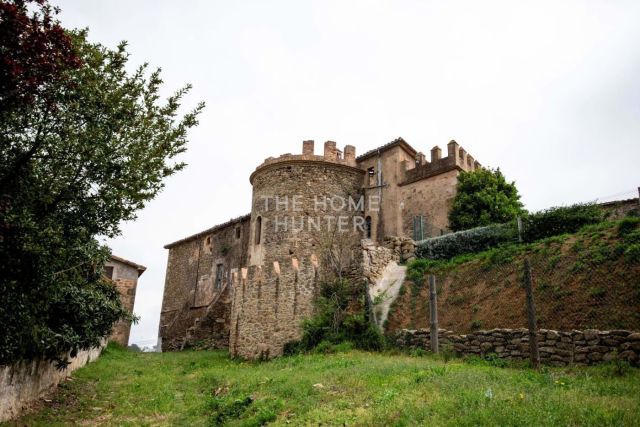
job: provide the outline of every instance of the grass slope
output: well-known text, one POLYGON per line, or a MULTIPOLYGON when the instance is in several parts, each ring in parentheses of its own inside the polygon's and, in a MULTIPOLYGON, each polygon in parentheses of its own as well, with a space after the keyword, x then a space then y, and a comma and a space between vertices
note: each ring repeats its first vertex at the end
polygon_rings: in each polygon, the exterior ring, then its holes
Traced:
POLYGON ((166 353, 133 353, 111 344, 98 361, 74 373, 72 381, 64 382, 49 402, 17 421, 15 425, 43 426, 68 425, 232 425, 255 426, 270 422, 274 425, 515 425, 640 425, 640 370, 630 369, 620 375, 613 365, 578 369, 545 369, 541 374, 525 368, 500 368, 479 360, 469 361, 452 360, 447 363, 432 356, 420 357, 351 351, 328 355, 298 355, 261 363, 253 363, 230 360, 224 351, 166 353))
POLYGON ((534 291, 539 327, 562 330, 583 329, 621 329, 640 330, 640 218, 630 218, 622 221, 602 223, 585 227, 577 233, 561 235, 530 244, 503 246, 479 253, 459 256, 448 261, 417 260, 408 265, 407 279, 391 307, 387 325, 387 331, 428 327, 428 289, 424 275, 427 271, 437 275, 439 326, 462 334, 477 329, 508 328, 526 327, 525 292, 521 286, 523 258, 528 258, 532 266, 534 291))

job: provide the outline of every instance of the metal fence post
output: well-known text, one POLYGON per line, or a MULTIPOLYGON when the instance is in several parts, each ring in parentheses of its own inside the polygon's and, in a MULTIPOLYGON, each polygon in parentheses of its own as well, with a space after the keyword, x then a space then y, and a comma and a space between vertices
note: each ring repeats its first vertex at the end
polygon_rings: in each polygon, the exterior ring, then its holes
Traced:
POLYGON ((429 275, 428 278, 429 283, 430 303, 430 335, 431 349, 433 353, 439 353, 438 327, 437 306, 437 300, 436 279, 434 275, 429 275))
POLYGON ((519 215, 517 218, 518 242, 521 243, 522 243, 523 240, 522 235, 523 228, 522 219, 519 215))
POLYGON ((531 268, 528 258, 524 258, 524 271, 523 286, 525 289, 526 295, 527 315, 529 335, 530 358, 533 369, 539 369, 540 363, 540 359, 537 335, 537 323, 532 281, 531 268))

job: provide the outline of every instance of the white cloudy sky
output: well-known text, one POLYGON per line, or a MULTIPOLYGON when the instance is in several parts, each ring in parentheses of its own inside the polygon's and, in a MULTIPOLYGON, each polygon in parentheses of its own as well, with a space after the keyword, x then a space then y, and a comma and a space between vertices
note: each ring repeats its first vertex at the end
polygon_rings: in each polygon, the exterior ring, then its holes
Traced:
POLYGON ((359 154, 401 136, 421 152, 455 139, 484 165, 499 166, 511 180, 516 180, 526 206, 533 210, 570 202, 634 197, 640 184, 640 7, 639 1, 389 1, 210 1, 52 0, 62 8, 61 20, 66 27, 89 27, 91 40, 113 47, 121 40, 128 40, 132 67, 145 62, 163 69, 167 94, 189 81, 195 87, 185 103, 191 107, 201 99, 208 103, 199 127, 191 132, 188 152, 183 157, 190 167, 167 181, 165 190, 141 212, 136 222, 124 224, 122 236, 110 242, 114 253, 149 267, 140 280, 135 308, 142 321, 132 329, 132 343, 153 344, 157 333, 167 255, 163 245, 249 211, 251 190, 247 176, 266 157, 301 150, 301 140, 315 138, 317 146, 328 139, 356 146, 359 154))

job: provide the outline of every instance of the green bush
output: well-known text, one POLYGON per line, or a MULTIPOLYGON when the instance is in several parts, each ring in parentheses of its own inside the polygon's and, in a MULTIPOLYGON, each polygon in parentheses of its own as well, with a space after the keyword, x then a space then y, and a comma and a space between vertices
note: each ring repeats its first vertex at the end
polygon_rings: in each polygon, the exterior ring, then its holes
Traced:
POLYGON ((617 228, 618 234, 620 237, 624 237, 633 232, 640 227, 640 218, 634 217, 627 217, 620 221, 617 228))
POLYGON ((553 236, 569 233, 575 233, 586 225, 595 224, 603 221, 604 217, 603 211, 596 204, 575 204, 575 205, 564 207, 556 207, 530 214, 523 218, 523 240, 527 242, 532 242, 553 236))
POLYGON ((380 350, 384 347, 385 341, 384 337, 378 328, 369 321, 364 309, 354 310, 355 306, 364 307, 364 287, 353 285, 349 280, 338 280, 322 284, 319 296, 316 301, 316 315, 302 323, 303 333, 300 341, 288 343, 283 350, 285 354, 293 354, 301 352, 312 351, 323 353, 332 353, 351 346, 361 350, 374 351, 380 350))

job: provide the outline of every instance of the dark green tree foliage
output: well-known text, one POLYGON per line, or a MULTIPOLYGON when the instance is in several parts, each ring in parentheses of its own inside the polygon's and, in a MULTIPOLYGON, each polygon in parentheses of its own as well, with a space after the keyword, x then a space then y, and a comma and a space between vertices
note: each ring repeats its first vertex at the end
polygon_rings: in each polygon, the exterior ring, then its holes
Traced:
POLYGON ((458 177, 457 192, 449 217, 450 229, 458 231, 491 224, 508 222, 524 212, 517 189, 514 182, 508 183, 499 169, 495 170, 483 168, 468 172, 461 172, 458 177))
POLYGON ((21 82, 19 73, 9 67, 1 71, 14 80, 0 87, 0 217, 0 365, 41 355, 57 360, 64 359, 64 353, 94 346, 109 333, 114 321, 129 316, 122 307, 114 286, 102 277, 102 266, 109 255, 108 249, 98 243, 97 236, 117 236, 120 232, 119 223, 128 220, 162 189, 162 180, 185 166, 172 160, 185 150, 188 129, 196 124, 202 103, 182 117, 177 116, 180 103, 190 87, 182 88, 164 103, 160 103, 158 94, 162 81, 158 70, 150 72, 145 64, 130 75, 126 70, 128 56, 124 42, 114 50, 87 41, 86 31, 61 32, 45 1, 37 1, 35 13, 29 14, 24 1, 0 2, 3 17, 13 17, 12 24, 0 23, 0 64, 9 60, 31 68, 33 60, 16 51, 25 32, 39 32, 41 52, 26 52, 33 58, 54 58, 56 64, 39 67, 37 81, 21 82), (49 40, 47 28, 56 27, 49 40))

